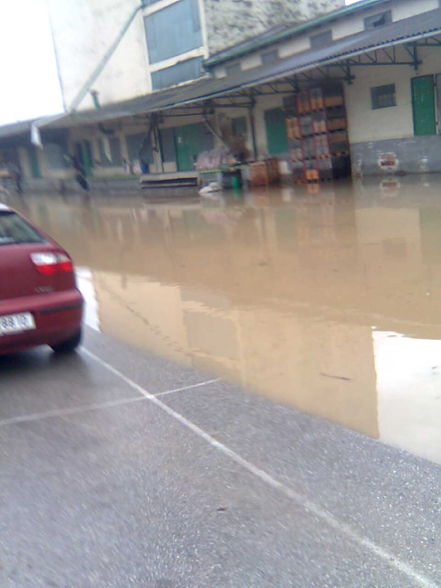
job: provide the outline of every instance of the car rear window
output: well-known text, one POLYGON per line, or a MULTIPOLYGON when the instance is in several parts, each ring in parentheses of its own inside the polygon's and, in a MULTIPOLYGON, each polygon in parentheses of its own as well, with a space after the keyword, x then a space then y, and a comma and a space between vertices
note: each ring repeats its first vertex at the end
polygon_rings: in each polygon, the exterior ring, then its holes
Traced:
POLYGON ((0 246, 9 244, 30 243, 38 243, 45 242, 45 238, 19 216, 15 213, 11 211, 0 211, 0 246))

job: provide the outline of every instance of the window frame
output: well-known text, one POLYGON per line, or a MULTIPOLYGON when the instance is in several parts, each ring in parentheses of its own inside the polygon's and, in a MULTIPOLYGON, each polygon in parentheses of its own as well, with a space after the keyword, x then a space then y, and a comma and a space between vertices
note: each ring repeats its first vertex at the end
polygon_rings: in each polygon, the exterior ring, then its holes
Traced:
POLYGON ((333 42, 333 33, 332 29, 329 29, 310 36, 309 39, 311 49, 316 49, 324 47, 328 45, 333 42))
POLYGON ((370 88, 371 100, 371 110, 380 110, 385 108, 389 108, 397 106, 396 91, 396 86, 395 82, 390 84, 384 84, 379 86, 375 86, 370 88), (392 97, 391 103, 384 104, 380 100, 386 96, 392 97), (392 91, 388 92, 384 89, 391 89, 392 87, 392 91), (385 91, 380 92, 381 88, 385 91))
POLYGON ((227 76, 233 76, 238 74, 241 73, 242 69, 241 62, 238 62, 234 63, 225 65, 225 71, 227 76))
POLYGON ((382 27, 392 23, 392 12, 390 9, 372 15, 364 18, 364 31, 370 30, 374 30, 382 27), (385 22, 377 25, 374 23, 383 17, 385 17, 385 22))
POLYGON ((152 65, 164 62, 203 47, 202 24, 197 0, 180 0, 144 16, 144 29, 149 62, 152 65), (190 26, 183 27, 183 23, 190 26))
POLYGON ((269 65, 275 63, 281 58, 279 56, 279 52, 278 48, 277 48, 264 52, 262 52, 260 56, 261 57, 261 61, 263 65, 269 65))

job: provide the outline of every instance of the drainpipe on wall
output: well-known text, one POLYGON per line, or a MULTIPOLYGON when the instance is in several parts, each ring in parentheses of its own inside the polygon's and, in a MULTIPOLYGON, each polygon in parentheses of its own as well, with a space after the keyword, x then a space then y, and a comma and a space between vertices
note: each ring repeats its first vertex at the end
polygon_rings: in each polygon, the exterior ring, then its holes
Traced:
POLYGON ((247 107, 248 112, 249 124, 251 132, 252 142, 252 152, 253 160, 257 160, 257 142, 256 138, 255 119, 255 106, 256 102, 254 96, 250 95, 251 105, 247 107))
POLYGON ((107 50, 78 93, 70 105, 70 111, 74 111, 79 105, 87 94, 98 77, 102 72, 104 68, 115 51, 132 23, 140 10, 145 7, 142 3, 134 9, 116 37, 107 50))
POLYGON ((100 106, 99 96, 99 92, 96 90, 90 90, 90 94, 92 98, 95 109, 100 109, 101 105, 100 106))
MULTIPOLYGON (((71 114, 79 105, 87 94, 91 89, 96 80, 100 75, 120 43, 140 10, 144 8, 143 2, 132 11, 132 12, 113 41, 79 91, 68 109, 66 107, 64 103, 64 94, 62 91, 63 99, 64 112, 56 115, 35 120, 31 125, 31 142, 38 147, 42 149, 42 143, 40 133, 40 128, 62 118, 67 114, 71 114)), ((50 20, 51 31, 57 63, 57 70, 61 87, 62 90, 62 83, 58 61, 58 55, 56 51, 52 25, 50 20)))

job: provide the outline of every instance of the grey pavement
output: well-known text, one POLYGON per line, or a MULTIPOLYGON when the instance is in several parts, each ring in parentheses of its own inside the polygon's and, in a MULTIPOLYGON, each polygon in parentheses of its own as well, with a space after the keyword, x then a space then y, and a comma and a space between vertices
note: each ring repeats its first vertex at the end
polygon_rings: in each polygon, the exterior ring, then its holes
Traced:
POLYGON ((382 587, 441 586, 441 467, 346 429, 274 403, 202 373, 141 352, 88 329, 85 344, 77 355, 55 358, 49 350, 41 349, 0 359, 0 587, 52 586, 65 587, 145 586, 154 588, 277 587, 382 587))

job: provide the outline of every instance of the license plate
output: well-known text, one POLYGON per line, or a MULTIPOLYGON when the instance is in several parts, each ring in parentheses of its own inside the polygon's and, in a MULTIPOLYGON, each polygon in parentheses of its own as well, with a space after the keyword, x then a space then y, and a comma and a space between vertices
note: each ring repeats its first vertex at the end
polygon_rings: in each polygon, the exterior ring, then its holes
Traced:
POLYGON ((28 313, 23 313, 8 315, 4 315, 0 316, 0 336, 13 333, 16 333, 33 329, 35 328, 35 322, 32 314, 27 312, 28 313))

